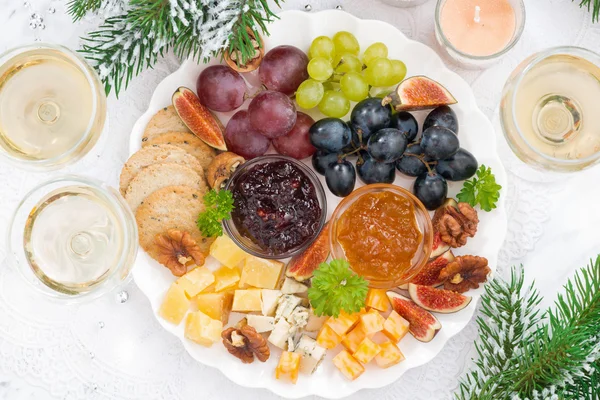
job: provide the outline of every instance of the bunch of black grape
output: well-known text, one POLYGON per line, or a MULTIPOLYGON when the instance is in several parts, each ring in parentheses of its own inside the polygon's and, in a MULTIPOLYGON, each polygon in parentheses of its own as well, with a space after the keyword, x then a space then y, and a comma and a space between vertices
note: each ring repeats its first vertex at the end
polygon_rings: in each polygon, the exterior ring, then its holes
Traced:
POLYGON ((358 102, 351 114, 351 121, 345 122, 336 118, 326 118, 315 123, 310 129, 310 141, 318 150, 313 156, 312 161, 314 169, 325 176, 328 188, 336 196, 345 197, 355 189, 356 173, 365 184, 382 183, 393 183, 396 169, 406 175, 417 178, 413 188, 414 193, 428 209, 433 210, 441 206, 447 195, 448 188, 447 180, 458 181, 470 178, 476 172, 478 164, 473 155, 460 147, 458 136, 458 123, 456 115, 450 107, 444 106, 434 109, 425 120, 421 137, 417 140, 418 124, 413 115, 407 112, 400 112, 393 115, 390 107, 381 105, 381 99, 371 98, 358 102), (357 154, 356 170, 348 158, 357 154))

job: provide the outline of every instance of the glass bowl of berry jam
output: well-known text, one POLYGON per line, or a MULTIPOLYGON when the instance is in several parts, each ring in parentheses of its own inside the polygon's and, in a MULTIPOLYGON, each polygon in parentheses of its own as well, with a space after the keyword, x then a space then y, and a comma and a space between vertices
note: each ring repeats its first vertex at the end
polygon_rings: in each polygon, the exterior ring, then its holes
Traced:
POLYGON ((227 233, 238 246, 250 254, 263 258, 276 259, 288 258, 304 250, 319 234, 325 223, 327 212, 327 205, 325 192, 317 176, 306 164, 289 157, 278 155, 266 155, 247 162, 238 168, 225 187, 233 194, 234 206, 230 219, 223 222, 227 233))

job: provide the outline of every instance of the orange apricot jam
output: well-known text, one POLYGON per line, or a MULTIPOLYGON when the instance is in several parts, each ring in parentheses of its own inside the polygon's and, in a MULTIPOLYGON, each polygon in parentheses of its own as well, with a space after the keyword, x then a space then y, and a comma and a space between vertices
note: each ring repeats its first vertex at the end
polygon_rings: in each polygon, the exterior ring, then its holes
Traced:
POLYGON ((376 192, 364 194, 345 210, 337 223, 337 239, 344 251, 347 259, 354 271, 367 279, 380 280, 393 280, 403 275, 412 265, 411 261, 423 239, 423 235, 418 226, 414 206, 410 200, 391 192, 376 192))

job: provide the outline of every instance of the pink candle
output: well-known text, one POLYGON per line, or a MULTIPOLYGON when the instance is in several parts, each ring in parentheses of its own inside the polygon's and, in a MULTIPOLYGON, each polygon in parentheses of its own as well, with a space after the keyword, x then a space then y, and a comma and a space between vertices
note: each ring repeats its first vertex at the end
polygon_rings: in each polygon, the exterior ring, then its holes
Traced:
POLYGON ((475 56, 488 56, 502 51, 511 41, 515 33, 516 25, 515 10, 507 0, 448 0, 444 3, 440 16, 440 25, 444 35, 451 44, 460 52, 475 56))

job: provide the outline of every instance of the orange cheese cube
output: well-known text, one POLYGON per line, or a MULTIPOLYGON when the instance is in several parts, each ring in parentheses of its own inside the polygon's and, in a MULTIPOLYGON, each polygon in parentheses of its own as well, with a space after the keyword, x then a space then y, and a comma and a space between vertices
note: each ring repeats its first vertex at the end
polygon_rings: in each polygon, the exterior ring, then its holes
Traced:
POLYGON ((342 340, 342 344, 352 353, 356 351, 360 343, 366 338, 366 334, 360 323, 344 336, 342 340))
POLYGON ((409 331, 409 322, 398 314, 396 311, 392 311, 388 317, 385 321, 383 327, 383 333, 394 343, 398 343, 409 331))
POLYGON ((297 382, 300 365, 301 355, 302 354, 285 351, 281 355, 279 362, 275 370, 275 375, 276 379, 286 380, 294 384, 297 382))
POLYGON ((191 298, 199 293, 211 285, 215 280, 214 274, 208 268, 204 267, 197 267, 184 275, 177 279, 176 283, 183 288, 187 296, 191 298))
POLYGON ((371 288, 368 292, 365 304, 366 306, 377 310, 383 312, 387 312, 390 307, 390 303, 387 296, 385 289, 377 289, 371 288))
POLYGON ((233 295, 231 292, 221 292, 219 293, 200 293, 193 299, 195 302, 198 309, 199 310, 213 319, 220 320, 223 324, 227 324, 232 307, 233 295))
POLYGON ((327 349, 332 349, 336 347, 342 340, 341 336, 336 333, 329 325, 325 324, 321 329, 321 330, 317 336, 317 344, 327 349))
POLYGON ((382 368, 387 368, 405 360, 405 357, 397 346, 397 345, 393 343, 388 341, 379 345, 380 349, 381 349, 379 353, 375 358, 377 365, 382 368))
POLYGON ((204 346, 209 347, 214 343, 221 339, 221 332, 223 328, 223 324, 219 321, 211 318, 200 311, 196 311, 187 315, 184 334, 186 338, 191 340, 204 346))
POLYGON ((188 310, 189 306, 189 301, 185 294, 185 292, 183 288, 175 283, 173 283, 168 290, 159 310, 159 315, 164 319, 176 325, 180 323, 188 310))
POLYGON ((366 337, 359 345, 357 349, 353 354, 353 357, 358 361, 363 364, 367 364, 379 353, 381 349, 379 345, 373 342, 370 338, 366 337))
POLYGON ((237 288, 236 286, 240 279, 240 270, 237 268, 222 267, 214 272, 215 284, 215 291, 219 292, 224 290, 237 288))
POLYGON ((376 333, 383 330, 383 326, 386 319, 377 311, 373 309, 368 312, 360 316, 361 322, 364 330, 367 335, 376 333))
POLYGON ((347 350, 343 350, 333 358, 333 363, 347 379, 352 380, 356 379, 359 376, 366 370, 347 350))
POLYGON ((358 323, 359 318, 359 314, 348 314, 342 311, 338 317, 336 318, 331 317, 326 323, 332 330, 340 336, 342 336, 358 323))

